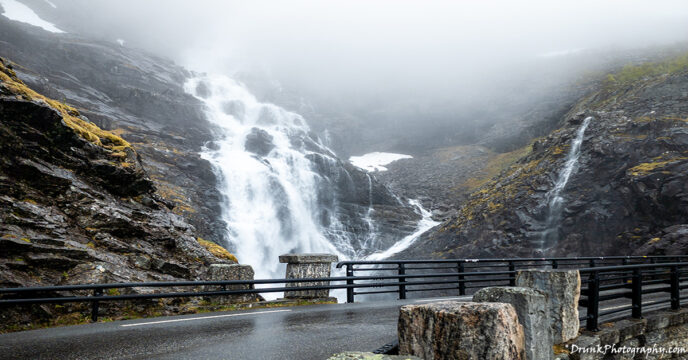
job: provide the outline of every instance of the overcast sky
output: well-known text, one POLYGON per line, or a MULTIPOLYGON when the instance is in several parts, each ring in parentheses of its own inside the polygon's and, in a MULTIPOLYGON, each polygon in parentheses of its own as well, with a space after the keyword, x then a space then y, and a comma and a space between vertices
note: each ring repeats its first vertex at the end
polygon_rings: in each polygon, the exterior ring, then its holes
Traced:
POLYGON ((78 10, 79 15, 132 45, 148 48, 171 57, 178 62, 195 70, 228 73, 239 71, 267 74, 281 82, 324 91, 331 89, 353 93, 410 90, 449 90, 485 74, 493 74, 528 60, 584 49, 638 46, 684 40, 688 37, 688 0, 534 0, 524 1, 502 0, 427 1, 421 0, 263 1, 193 0, 54 0, 78 10))

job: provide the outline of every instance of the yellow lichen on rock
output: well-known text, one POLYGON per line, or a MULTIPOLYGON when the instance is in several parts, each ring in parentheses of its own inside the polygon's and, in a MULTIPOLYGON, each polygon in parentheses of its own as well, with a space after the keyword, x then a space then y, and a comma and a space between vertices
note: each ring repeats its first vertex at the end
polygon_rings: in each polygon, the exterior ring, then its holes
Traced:
POLYGON ((111 151, 111 155, 118 158, 126 158, 128 149, 134 151, 130 144, 122 138, 111 132, 102 129, 96 125, 80 118, 78 110, 66 104, 46 97, 38 93, 30 88, 19 79, 14 71, 5 65, 6 61, 0 58, 0 86, 4 88, 8 92, 14 95, 30 101, 43 102, 58 111, 62 116, 65 124, 81 137, 88 141, 111 151))
POLYGON ((210 253, 219 258, 224 259, 230 260, 234 262, 239 263, 236 257, 224 248, 219 245, 214 243, 210 241, 205 240, 199 237, 197 239, 198 243, 207 249, 210 253))
POLYGON ((628 174, 635 176, 642 176, 647 175, 653 172, 658 169, 664 168, 668 165, 681 161, 688 160, 688 157, 676 157, 667 159, 663 156, 659 156, 651 160, 653 161, 642 163, 640 164, 628 169, 628 174))

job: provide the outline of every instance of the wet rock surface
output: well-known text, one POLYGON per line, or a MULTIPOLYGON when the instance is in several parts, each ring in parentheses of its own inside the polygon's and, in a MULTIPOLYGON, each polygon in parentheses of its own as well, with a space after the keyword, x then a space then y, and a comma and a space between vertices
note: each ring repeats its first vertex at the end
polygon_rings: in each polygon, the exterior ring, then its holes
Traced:
POLYGON ((96 41, 69 34, 56 35, 1 17, 0 22, 0 38, 4 39, 0 55, 18 64, 15 68, 20 78, 35 90, 47 96, 73 105, 91 121, 104 129, 113 131, 129 142, 141 157, 140 161, 156 188, 156 194, 175 207, 173 211, 187 220, 203 238, 218 242, 223 241, 225 224, 220 220, 220 198, 216 190, 216 179, 209 164, 198 155, 204 144, 212 139, 213 129, 203 116, 200 102, 184 92, 183 86, 190 73, 170 61, 133 49, 102 41, 96 41))
POLYGON ((503 303, 478 303, 446 301, 422 305, 406 305, 401 307, 398 326, 399 344, 399 353, 413 355, 426 359, 506 359, 525 359, 523 327, 519 324, 517 315, 512 305, 503 303))

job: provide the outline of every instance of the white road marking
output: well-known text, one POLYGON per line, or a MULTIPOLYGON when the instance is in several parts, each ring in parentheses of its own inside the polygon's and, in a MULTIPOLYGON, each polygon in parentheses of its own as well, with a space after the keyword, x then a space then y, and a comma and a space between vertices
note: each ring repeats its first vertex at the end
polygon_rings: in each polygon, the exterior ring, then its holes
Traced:
POLYGON ((287 309, 283 309, 281 310, 273 310, 257 312, 244 313, 230 314, 209 316, 189 318, 180 319, 164 320, 147 322, 131 324, 124 324, 119 326, 124 327, 128 327, 148 325, 166 323, 178 322, 209 319, 228 317, 243 316, 252 315, 256 315, 280 312, 289 312, 293 310, 287 309))
POLYGON ((470 296, 465 296, 461 297, 450 297, 440 298, 426 299, 413 301, 416 302, 427 302, 440 301, 457 300, 461 300, 472 299, 472 297, 470 296))

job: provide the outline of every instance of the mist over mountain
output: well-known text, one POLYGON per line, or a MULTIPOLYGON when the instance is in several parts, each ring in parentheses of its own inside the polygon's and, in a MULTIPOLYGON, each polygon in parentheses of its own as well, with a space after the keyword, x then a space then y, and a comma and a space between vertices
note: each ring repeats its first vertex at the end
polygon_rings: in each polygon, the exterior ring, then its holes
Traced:
POLYGON ((228 74, 246 82, 260 99, 277 103, 303 115, 321 136, 328 130, 334 149, 344 157, 372 151, 427 151, 429 143, 447 146, 457 142, 470 142, 496 123, 508 122, 525 115, 539 101, 555 101, 571 95, 571 85, 594 72, 609 71, 614 63, 645 60, 654 50, 632 53, 636 49, 686 41, 688 4, 681 1, 547 1, 424 2, 410 1, 289 1, 134 1, 56 0, 51 5, 43 0, 22 0, 47 19, 72 32, 109 41, 124 40, 124 46, 141 48, 165 56, 194 71, 228 74))

